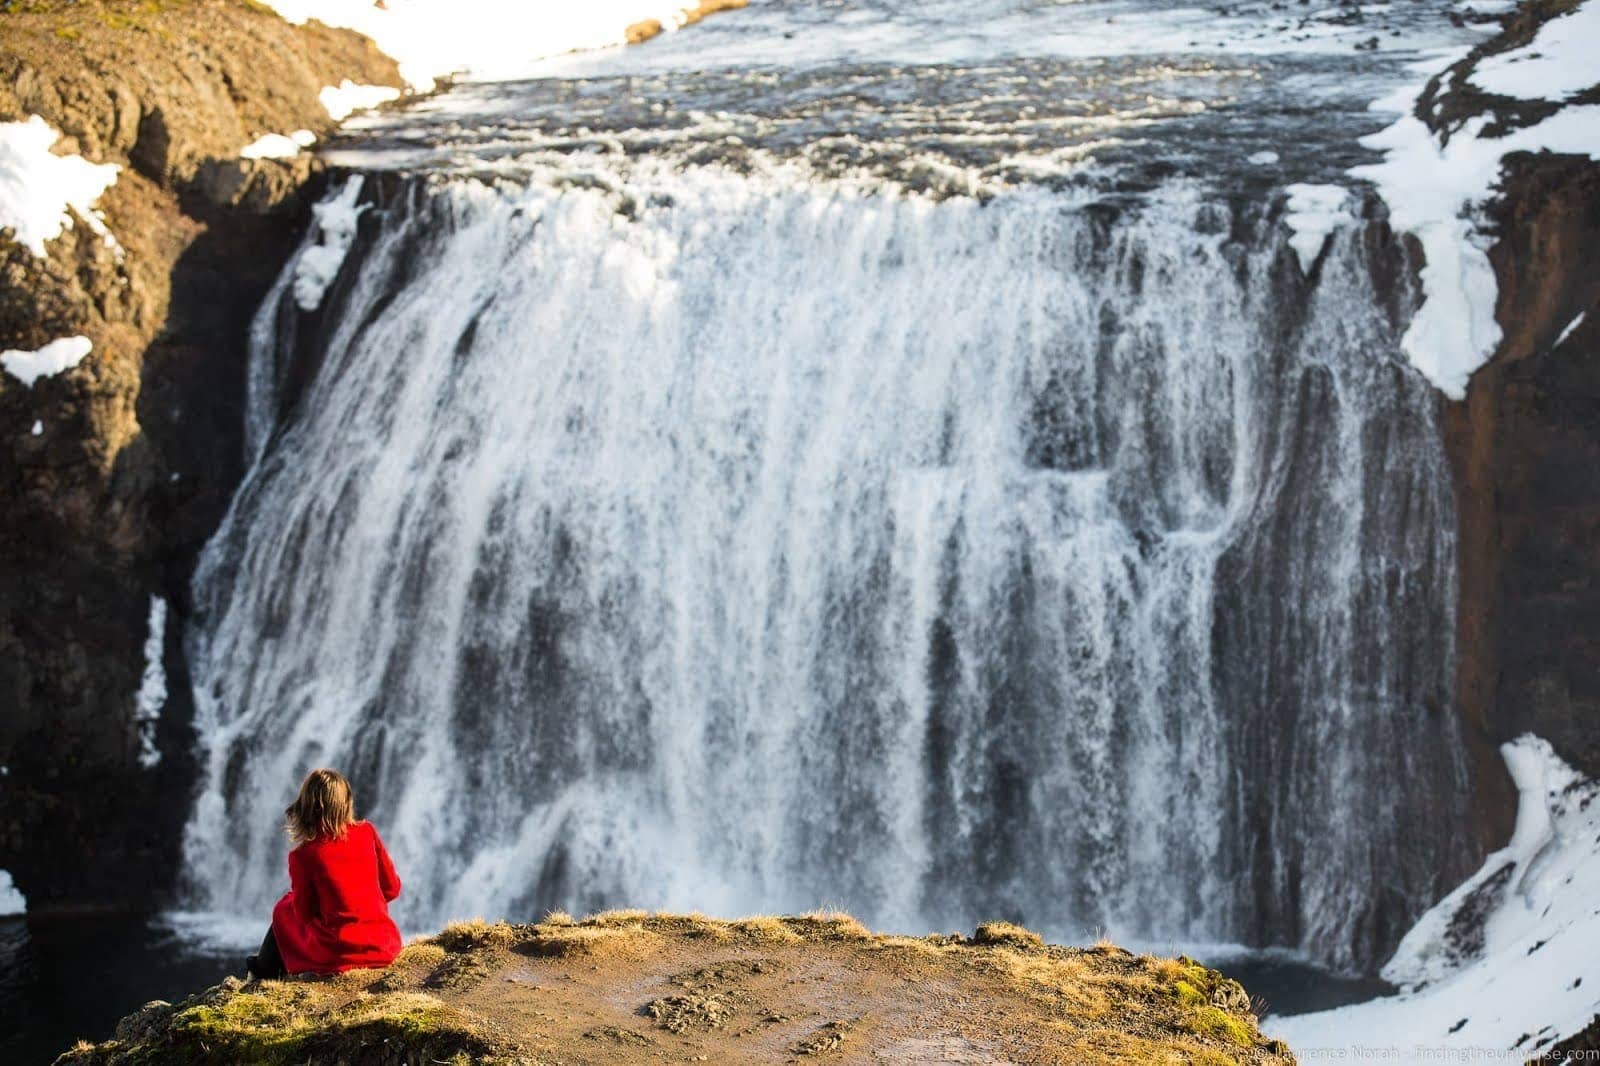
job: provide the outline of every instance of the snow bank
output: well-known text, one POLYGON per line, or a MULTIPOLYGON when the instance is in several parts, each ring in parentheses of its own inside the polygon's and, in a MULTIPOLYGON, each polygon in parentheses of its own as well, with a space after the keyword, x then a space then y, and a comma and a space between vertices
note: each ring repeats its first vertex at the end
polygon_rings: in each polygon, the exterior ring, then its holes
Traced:
POLYGON ((1558 102, 1596 83, 1600 69, 1600 4, 1590 2, 1544 24, 1532 42, 1526 46, 1480 60, 1468 80, 1485 91, 1525 100, 1542 99, 1558 102))
POLYGON ((160 764, 161 756, 156 741, 156 729, 167 699, 168 692, 164 663, 164 650, 167 616, 167 602, 161 597, 152 595, 147 624, 147 637, 143 648, 145 664, 140 687, 136 694, 134 719, 138 729, 140 742, 139 762, 143 768, 150 769, 160 764))
POLYGON ((1475 226, 1475 213, 1488 200, 1500 174, 1503 158, 1511 152, 1548 150, 1600 158, 1600 105, 1566 108, 1538 124, 1498 138, 1481 137, 1488 115, 1470 120, 1442 146, 1423 122, 1410 114, 1361 143, 1387 153, 1382 163, 1352 168, 1351 175, 1373 181, 1390 209, 1392 226, 1418 237, 1428 262, 1421 272, 1424 300, 1401 343, 1410 361, 1452 399, 1462 400, 1469 376, 1491 356, 1502 335, 1494 314, 1498 286, 1486 253, 1489 241, 1475 226))
POLYGON ((1285 223, 1292 232, 1290 243, 1297 254, 1303 273, 1309 273, 1328 236, 1341 221, 1353 221, 1353 216, 1344 208, 1349 198, 1349 191, 1340 186, 1298 183, 1289 185, 1286 190, 1289 195, 1285 223))
MULTIPOLYGON (((1502 335, 1494 314, 1498 286, 1486 253, 1490 241, 1477 227, 1478 214, 1498 182, 1504 156, 1517 151, 1550 151, 1600 157, 1600 106, 1570 106, 1537 124, 1494 138, 1480 136, 1491 116, 1480 115, 1451 132, 1445 144, 1411 111, 1422 85, 1374 102, 1373 110, 1403 109, 1405 113, 1390 127, 1362 140, 1363 145, 1386 153, 1381 163, 1352 168, 1351 175, 1372 181, 1390 208, 1393 227, 1416 236, 1428 261, 1421 273, 1423 302, 1401 343, 1411 363, 1452 399, 1462 400, 1470 375, 1491 357, 1502 335)), ((1558 100, 1600 80, 1600 69, 1591 59, 1584 64, 1585 39, 1592 46, 1600 0, 1591 0, 1572 12, 1546 24, 1528 47, 1480 61, 1468 80, 1506 96, 1558 100)))
POLYGON ((7 870, 0 869, 0 917, 5 917, 21 915, 26 912, 26 902, 24 897, 14 884, 11 874, 7 870))
POLYGON ((17 240, 37 256, 44 257, 46 242, 57 237, 73 223, 67 208, 74 210, 94 231, 110 238, 110 234, 91 206, 116 180, 120 167, 114 164, 93 164, 79 156, 58 156, 49 151, 60 135, 36 114, 24 122, 0 123, 0 226, 13 228, 17 240))
POLYGON ((1593 892, 1600 879, 1600 782, 1584 781, 1542 740, 1528 734, 1500 748, 1520 794, 1517 821, 1511 843, 1488 857, 1479 871, 1418 920, 1382 973, 1402 989, 1401 994, 1319 1013, 1265 1020, 1263 1030, 1289 1043, 1302 1061, 1372 1058, 1402 1062, 1476 1061, 1522 1062, 1547 1046, 1582 1029, 1600 1009, 1600 901, 1593 892))
POLYGON ((41 377, 53 376, 77 366, 92 349, 92 342, 84 336, 73 336, 52 341, 36 351, 7 350, 0 354, 0 364, 4 370, 30 387, 41 377))
POLYGON ((333 120, 341 121, 356 111, 369 109, 398 98, 400 91, 392 87, 358 84, 346 78, 339 87, 329 86, 322 89, 318 98, 333 120))
POLYGON ((582 3, 546 2, 505 3, 501 0, 388 0, 382 9, 369 0, 268 0, 268 4, 293 23, 315 18, 328 25, 351 28, 372 38, 385 53, 398 60, 405 81, 425 91, 442 75, 465 72, 482 79, 500 79, 521 76, 536 60, 568 52, 623 45, 627 26, 654 18, 668 31, 685 23, 685 9, 699 4, 668 0, 586 0, 582 3))
MULTIPOLYGON (((316 136, 312 131, 301 129, 287 135, 272 133, 266 134, 239 151, 240 157, 246 159, 276 159, 293 158, 302 149, 315 144, 316 136)), ((336 90, 326 89, 324 93, 336 90)))
POLYGON ((354 239, 359 218, 366 206, 357 204, 364 180, 359 174, 347 179, 342 187, 313 207, 314 219, 318 229, 317 243, 304 249, 296 263, 293 286, 296 303, 303 311, 314 311, 319 307, 327 288, 335 277, 354 239))

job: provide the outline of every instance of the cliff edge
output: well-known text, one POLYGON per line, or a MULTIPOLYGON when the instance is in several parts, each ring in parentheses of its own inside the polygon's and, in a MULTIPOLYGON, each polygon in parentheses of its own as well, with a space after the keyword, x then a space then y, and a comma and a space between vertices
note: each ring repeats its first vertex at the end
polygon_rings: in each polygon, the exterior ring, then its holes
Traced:
POLYGON ((119 1024, 115 1039, 99 1045, 81 1043, 57 1060, 59 1066, 164 1061, 198 1063, 339 1061, 348 1064, 457 1062, 564 1063, 883 1061, 969 1063, 1108 1063, 1113 1062, 1292 1063, 1286 1047, 1261 1035, 1248 997, 1241 985, 1186 958, 1160 959, 1103 944, 1087 950, 1046 945, 1035 933, 1002 922, 980 926, 974 934, 915 938, 875 935, 840 913, 724 921, 699 917, 616 910, 577 922, 558 913, 535 925, 465 923, 409 945, 391 968, 323 978, 223 983, 179 1004, 151 1003, 119 1024))
MULTIPOLYGON (((1473 375, 1462 403, 1445 403, 1446 444, 1455 477, 1458 517, 1459 596, 1457 617, 1458 705, 1477 744, 1484 844, 1490 846, 1509 835, 1516 801, 1495 749, 1527 731, 1547 739, 1564 759, 1588 776, 1600 775, 1600 312, 1600 158, 1543 151, 1507 154, 1496 199, 1487 209, 1503 339, 1490 361, 1473 375)), ((1494 138, 1538 124, 1565 109, 1600 103, 1600 83, 1558 99, 1512 97, 1483 89, 1474 73, 1499 57, 1527 54, 1543 28, 1577 11, 1580 0, 1531 0, 1507 18, 1503 31, 1435 78, 1419 101, 1418 113, 1441 138, 1475 130, 1494 138)))
POLYGON ((0 789, 0 868, 11 872, 35 913, 116 904, 138 908, 158 897, 172 868, 188 784, 186 691, 179 634, 191 561, 227 506, 240 472, 247 334, 252 313, 299 238, 323 179, 311 155, 248 159, 245 149, 267 134, 325 133, 335 126, 320 93, 345 81, 400 87, 397 67, 363 37, 314 24, 294 26, 250 0, 25 0, 0 7, 0 118, 16 142, 36 134, 55 143, 0 161, 35 170, 6 196, 50 195, 58 165, 116 177, 93 204, 54 210, 59 236, 0 228, 0 346, 8 356, 0 382, 0 789), (33 378, 34 354, 63 339, 91 346, 75 365, 33 378))

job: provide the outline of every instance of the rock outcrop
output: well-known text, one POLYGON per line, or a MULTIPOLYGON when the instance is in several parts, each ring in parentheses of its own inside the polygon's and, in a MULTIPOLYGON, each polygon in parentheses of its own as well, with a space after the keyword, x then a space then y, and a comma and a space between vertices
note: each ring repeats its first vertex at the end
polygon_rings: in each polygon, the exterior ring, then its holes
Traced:
POLYGON ((972 936, 892 937, 871 934, 845 914, 723 920, 620 910, 577 922, 557 914, 536 925, 467 923, 414 943, 385 971, 357 971, 334 978, 252 982, 230 980, 176 1005, 153 1001, 118 1025, 115 1038, 102 1044, 81 1043, 58 1060, 58 1066, 94 1066, 151 1061, 357 1064, 455 1062, 610 1064, 662 1061, 801 1062, 820 1055, 841 1061, 1101 1063, 1122 1062, 1293 1063, 1287 1048, 1260 1035, 1249 997, 1240 984, 1187 958, 1161 959, 1104 944, 1088 949, 1050 947, 1029 931, 1002 922, 980 926, 972 936))
POLYGON ((186 684, 180 642, 187 576, 195 553, 223 514, 240 473, 247 323, 299 236, 322 179, 310 157, 246 160, 239 151, 265 133, 332 129, 318 91, 343 80, 400 87, 397 67, 361 36, 313 23, 295 27, 250 0, 29 2, 0 8, 0 122, 39 116, 64 135, 55 149, 124 168, 98 205, 120 252, 80 222, 50 244, 43 259, 0 232, 0 348, 34 349, 60 336, 87 335, 94 350, 77 368, 29 385, 0 374, 0 827, 0 868, 11 871, 35 912, 107 905, 148 906, 168 887, 188 793, 186 684), (169 702, 152 738, 165 759, 147 768, 135 714, 152 595, 170 603, 164 658, 169 702))
MULTIPOLYGON (((1518 153, 1506 157, 1500 196, 1489 210, 1497 240, 1489 254, 1500 286, 1497 317, 1505 336, 1493 359, 1473 376, 1463 403, 1446 405, 1447 447, 1456 478, 1459 528, 1458 705, 1479 745, 1480 806, 1489 845, 1508 836, 1516 802, 1495 752, 1499 744, 1529 731, 1549 740, 1563 758, 1588 775, 1600 774, 1600 161, 1572 155, 1518 153)), ((1484 57, 1526 45, 1542 25, 1576 7, 1576 0, 1533 0, 1508 19, 1504 31, 1434 80, 1418 111, 1439 132, 1452 132, 1474 117, 1486 116, 1485 136, 1537 123, 1562 106, 1600 103, 1600 87, 1559 102, 1511 100, 1476 89, 1467 76, 1484 57)))

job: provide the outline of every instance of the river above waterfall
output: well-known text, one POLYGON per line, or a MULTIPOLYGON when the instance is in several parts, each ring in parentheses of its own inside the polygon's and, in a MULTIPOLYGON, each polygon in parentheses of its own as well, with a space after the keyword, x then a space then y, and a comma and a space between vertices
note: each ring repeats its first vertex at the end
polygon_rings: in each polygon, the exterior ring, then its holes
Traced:
POLYGON ((1343 971, 1370 971, 1415 916, 1464 873, 1465 767, 1452 715, 1454 519, 1432 388, 1400 356, 1397 339, 1415 303, 1406 256, 1358 190, 1326 200, 1312 223, 1284 213, 1285 185, 1337 183, 1387 117, 1368 108, 1433 47, 1472 39, 1439 5, 1307 5, 1308 28, 1266 7, 1235 11, 1225 33, 1171 5, 1028 5, 963 31, 929 7, 901 22, 857 5, 812 28, 798 8, 774 4, 629 53, 557 60, 530 80, 472 83, 353 124, 325 153, 344 173, 315 233, 258 319, 251 405, 259 459, 197 570, 188 635, 205 780, 186 837, 188 911, 263 915, 282 885, 277 810, 309 765, 344 766, 407 873, 401 918, 420 929, 453 917, 636 905, 742 913, 842 904, 877 926, 923 931, 1004 916, 1070 942, 1099 929, 1133 941, 1289 950, 1343 971), (1100 31, 1148 15, 1150 32, 1100 31))

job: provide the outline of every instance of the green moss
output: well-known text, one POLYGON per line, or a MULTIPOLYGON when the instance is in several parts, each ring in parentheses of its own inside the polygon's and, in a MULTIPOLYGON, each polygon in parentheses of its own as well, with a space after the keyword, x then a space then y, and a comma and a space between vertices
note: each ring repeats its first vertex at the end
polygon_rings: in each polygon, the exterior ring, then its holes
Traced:
POLYGON ((1207 1004, 1207 996, 1191 983, 1185 980, 1180 979, 1170 986, 1172 995, 1182 1004, 1186 1006, 1201 1006, 1207 1004))
POLYGON ((1194 1009, 1187 1019, 1187 1028, 1196 1034, 1221 1039, 1242 1047, 1250 1047, 1253 1043, 1253 1036, 1248 1024, 1219 1008, 1208 1005, 1194 1009))
POLYGON ((202 1003, 182 1009, 173 1018, 166 1045, 183 1047, 193 1061, 259 1063, 263 1066, 280 1066, 337 1056, 351 1049, 393 1039, 404 1046, 435 1051, 442 1059, 481 1050, 481 1042, 471 1034, 461 1017, 436 998, 412 993, 360 997, 330 1016, 319 1017, 299 1009, 307 989, 290 984, 268 984, 260 992, 240 992, 217 1003, 202 1003))
POLYGON ((219 1051, 226 1049, 242 1058, 267 1064, 289 1062, 298 1050, 302 1035, 292 1016, 268 994, 240 993, 224 1000, 219 1004, 201 1004, 183 1009, 172 1018, 171 1034, 198 1047, 214 1047, 219 1051))
POLYGON ((179 1012, 174 1019, 174 1027, 188 1030, 217 1032, 251 1030, 288 1024, 292 1019, 282 1006, 263 994, 241 993, 226 1000, 219 1005, 197 1005, 179 1012))

